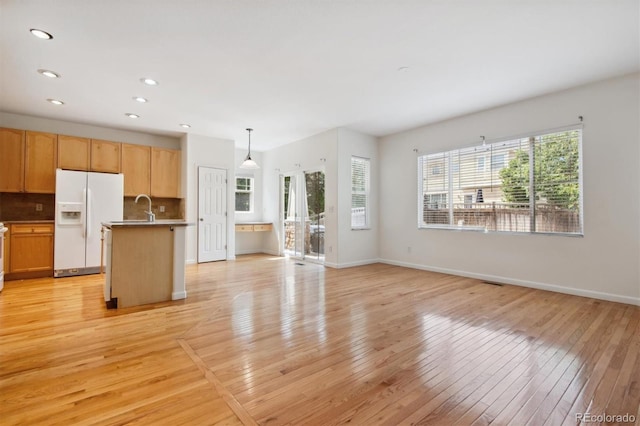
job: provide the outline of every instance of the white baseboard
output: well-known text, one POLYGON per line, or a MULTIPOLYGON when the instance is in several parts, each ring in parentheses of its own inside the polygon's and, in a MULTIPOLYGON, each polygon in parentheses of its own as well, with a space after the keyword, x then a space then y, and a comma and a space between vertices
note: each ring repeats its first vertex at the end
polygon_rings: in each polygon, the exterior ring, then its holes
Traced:
POLYGON ((187 265, 194 264, 195 264, 198 262, 194 259, 187 259, 186 262, 187 265))
POLYGON ((367 259, 365 260, 357 261, 353 262, 339 263, 328 262, 324 262, 324 266, 330 267, 336 269, 340 269, 353 267, 367 265, 376 263, 380 263, 380 259, 367 259))
POLYGON ((239 249, 241 250, 236 250, 236 256, 239 255, 254 254, 263 253, 263 251, 259 249, 239 249))
POLYGON ((515 279, 499 276, 483 274, 479 274, 466 271, 444 268, 385 259, 380 259, 378 262, 397 266, 442 273, 478 279, 486 281, 538 289, 579 296, 634 305, 640 306, 640 297, 637 298, 590 290, 579 289, 551 284, 515 279))
POLYGON ((185 299, 187 296, 187 292, 185 291, 181 291, 177 292, 172 292, 172 300, 176 300, 185 299))

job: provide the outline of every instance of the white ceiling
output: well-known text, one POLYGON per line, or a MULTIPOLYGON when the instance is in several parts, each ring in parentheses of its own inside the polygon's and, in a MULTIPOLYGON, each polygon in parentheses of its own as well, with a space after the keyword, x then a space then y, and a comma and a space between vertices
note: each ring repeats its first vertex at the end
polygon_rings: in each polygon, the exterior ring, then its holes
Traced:
POLYGON ((252 147, 262 151, 340 126, 376 136, 381 136, 460 115, 618 75, 640 71, 640 2, 633 0, 241 0, 0 0, 0 111, 174 136, 186 131, 177 124, 191 123, 190 133, 233 139, 240 148, 246 146, 246 127, 253 127, 252 147), (29 28, 40 28, 53 34, 54 40, 44 41, 31 36, 29 28), (38 68, 60 72, 61 79, 49 79, 37 73, 38 68), (147 87, 138 80, 148 76, 160 81, 159 87, 147 87), (62 99, 66 105, 55 106, 45 101, 48 97, 62 99), (132 100, 133 96, 146 96, 151 102, 142 105, 132 100), (125 116, 126 111, 141 114, 136 121, 125 116))

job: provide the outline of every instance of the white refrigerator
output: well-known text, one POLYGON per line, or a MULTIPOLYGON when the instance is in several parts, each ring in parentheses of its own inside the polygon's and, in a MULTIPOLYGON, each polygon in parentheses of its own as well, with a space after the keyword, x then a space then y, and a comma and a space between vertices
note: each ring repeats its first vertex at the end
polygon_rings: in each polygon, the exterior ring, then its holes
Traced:
POLYGON ((119 221, 123 220, 123 175, 91 172, 70 171, 58 169, 56 173, 56 201, 54 247, 54 277, 61 277, 99 273, 101 261, 101 247, 104 242, 101 237, 101 222, 119 221))

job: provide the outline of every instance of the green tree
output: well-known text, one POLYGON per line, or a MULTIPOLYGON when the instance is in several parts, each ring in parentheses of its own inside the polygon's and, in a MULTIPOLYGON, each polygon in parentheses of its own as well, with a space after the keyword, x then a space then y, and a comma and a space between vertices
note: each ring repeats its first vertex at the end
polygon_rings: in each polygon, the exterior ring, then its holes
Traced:
POLYGON ((516 204, 520 203, 529 204, 529 155, 527 151, 523 150, 517 150, 514 158, 510 160, 508 166, 500 170, 500 175, 502 182, 502 195, 503 201, 516 204))
POLYGON ((579 200, 579 136, 577 130, 545 135, 534 144, 534 196, 532 200, 529 193, 529 152, 525 150, 518 150, 505 168, 500 171, 502 183, 503 201, 510 203, 529 203, 530 201, 543 201, 550 205, 561 208, 572 209, 578 208, 579 200))
POLYGON ((324 212, 325 204, 325 194, 324 190, 325 184, 325 177, 324 172, 314 172, 305 174, 307 198, 309 214, 316 216, 324 212))

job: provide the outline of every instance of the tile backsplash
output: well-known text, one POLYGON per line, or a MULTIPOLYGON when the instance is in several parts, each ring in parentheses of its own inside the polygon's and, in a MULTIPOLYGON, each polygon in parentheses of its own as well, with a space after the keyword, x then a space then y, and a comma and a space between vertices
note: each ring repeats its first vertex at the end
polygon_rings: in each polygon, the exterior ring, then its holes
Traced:
MULTIPOLYGON (((156 214, 156 219, 184 219, 184 209, 182 199, 164 198, 152 198, 152 211, 156 214), (165 211, 163 212, 159 212, 162 205, 165 211)), ((147 218, 145 212, 148 207, 148 201, 145 199, 140 199, 136 205, 135 201, 135 197, 124 197, 124 220, 143 220, 147 218)))
POLYGON ((55 212, 55 194, 12 193, 0 193, 0 221, 38 220, 54 220, 55 212))
MULTIPOLYGON (((55 220, 55 194, 49 194, 17 193, 0 193, 0 221, 43 220, 55 220), (42 210, 39 210, 41 204, 42 210)), ((156 215, 156 219, 184 219, 184 203, 182 199, 164 198, 152 198, 152 210, 156 215), (160 212, 160 206, 164 207, 165 212, 160 212)), ((147 219, 144 212, 147 208, 148 204, 146 199, 141 199, 136 205, 134 197, 124 197, 124 210, 123 219, 127 220, 132 219, 147 219)))

